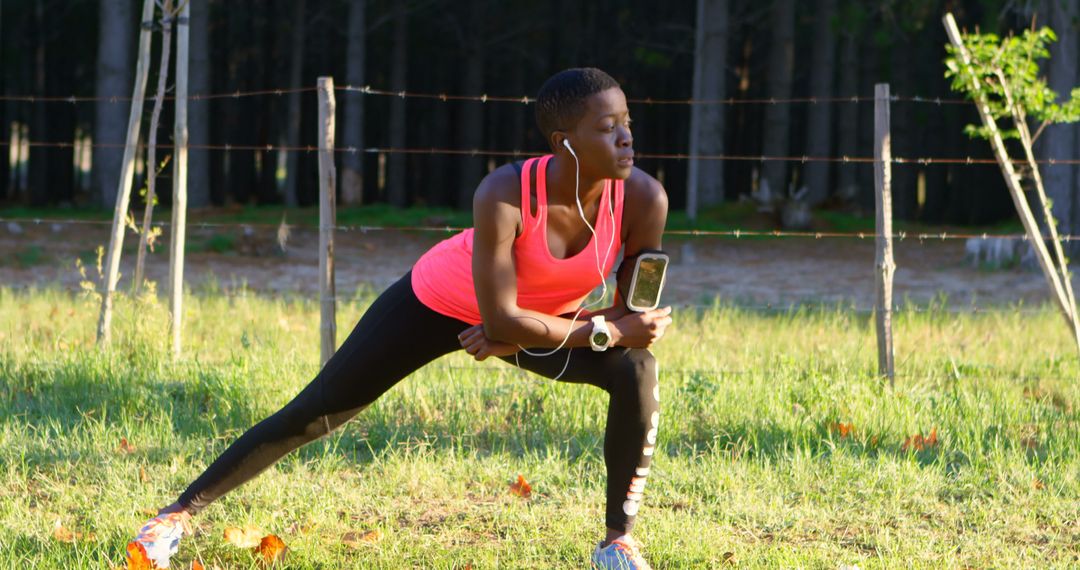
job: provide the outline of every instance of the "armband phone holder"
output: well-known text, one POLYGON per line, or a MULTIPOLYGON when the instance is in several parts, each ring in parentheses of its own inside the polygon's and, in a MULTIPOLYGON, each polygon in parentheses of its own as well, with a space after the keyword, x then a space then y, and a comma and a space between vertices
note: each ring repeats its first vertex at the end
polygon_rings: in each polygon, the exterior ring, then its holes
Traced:
POLYGON ((660 303, 660 298, 666 278, 666 272, 670 259, 668 255, 660 250, 645 249, 635 256, 623 260, 616 274, 619 293, 628 309, 638 312, 643 312, 657 308, 660 303))

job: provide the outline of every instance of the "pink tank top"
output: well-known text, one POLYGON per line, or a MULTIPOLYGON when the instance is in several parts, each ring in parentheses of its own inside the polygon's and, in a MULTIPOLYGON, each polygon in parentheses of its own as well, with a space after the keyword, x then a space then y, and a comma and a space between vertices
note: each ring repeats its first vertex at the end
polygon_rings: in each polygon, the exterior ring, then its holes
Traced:
MULTIPOLYGON (((597 251, 603 264, 602 271, 605 276, 611 272, 621 247, 621 226, 624 192, 623 180, 608 180, 602 195, 595 228, 596 234, 581 252, 566 259, 554 258, 547 244, 547 213, 546 168, 552 154, 527 160, 521 172, 521 206, 523 229, 512 245, 517 281, 517 302, 519 307, 553 315, 576 311, 590 292, 601 284, 601 278, 598 272, 597 251), (533 213, 530 206, 530 171, 536 168, 536 190, 537 212, 533 213), (609 201, 613 199, 613 216, 609 212, 609 201)), ((415 295, 426 306, 439 313, 474 325, 481 322, 472 273, 473 228, 469 228, 433 246, 413 265, 411 281, 415 295)))

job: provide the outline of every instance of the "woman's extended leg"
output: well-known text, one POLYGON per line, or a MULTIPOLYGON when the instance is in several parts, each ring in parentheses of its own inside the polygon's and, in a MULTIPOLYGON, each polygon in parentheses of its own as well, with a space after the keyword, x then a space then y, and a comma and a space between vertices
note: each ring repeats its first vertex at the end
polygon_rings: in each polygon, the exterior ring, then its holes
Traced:
POLYGON ((343 344, 310 384, 278 412, 263 420, 243 434, 194 481, 180 497, 177 505, 192 515, 236 487, 249 480, 291 451, 327 434, 347 421, 410 373, 439 356, 460 348, 456 335, 470 325, 436 313, 418 301, 411 288, 411 273, 407 273, 372 304, 343 344))
MULTIPOLYGON (((607 471, 606 522, 610 535, 628 534, 633 526, 643 494, 655 447, 659 417, 659 391, 656 360, 648 350, 619 347, 600 352, 583 349, 563 349, 548 357, 533 357, 519 352, 517 360, 521 367, 552 379, 563 369, 569 351, 571 359, 559 381, 591 384, 606 390, 610 396, 604 444, 604 454, 607 471)), ((516 359, 511 356, 502 359, 514 365, 516 359)))

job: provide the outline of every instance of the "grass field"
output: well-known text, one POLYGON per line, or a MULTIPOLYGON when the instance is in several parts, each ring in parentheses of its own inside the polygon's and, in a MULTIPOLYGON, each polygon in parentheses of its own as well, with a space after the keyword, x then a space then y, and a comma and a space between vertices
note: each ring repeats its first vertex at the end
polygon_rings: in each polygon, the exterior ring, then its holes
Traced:
MULTIPOLYGON (((877 353, 868 317, 827 309, 768 315, 718 305, 710 310, 676 312, 676 324, 654 350, 661 364, 662 416, 658 449, 636 532, 654 567, 951 568, 1078 567, 1080 551, 1080 369, 1061 317, 1051 311, 958 315, 939 310, 899 314, 896 324, 898 379, 894 390, 873 377, 877 353)), ((196 294, 187 300, 186 356, 174 364, 165 349, 166 309, 154 299, 120 301, 111 351, 99 352, 93 344, 97 304, 61 291, 0 289, 0 568, 108 568, 122 564, 123 547, 152 510, 168 503, 241 432, 288 401, 318 370, 318 306, 312 301, 196 294)), ((225 527, 252 525, 281 537, 289 547, 285 568, 582 568, 602 529, 604 471, 601 445, 607 398, 593 387, 560 384, 520 373, 499 362, 475 363, 460 352, 426 366, 333 435, 296 452, 196 517, 197 535, 184 541, 172 567, 187 569, 196 556, 209 568, 261 568, 253 553, 223 541, 225 527), (533 485, 531 499, 515 496, 508 488, 520 473, 533 485), (378 540, 356 544, 343 536, 379 530, 378 540)), ((338 307, 340 342, 372 297, 362 294, 338 307)))

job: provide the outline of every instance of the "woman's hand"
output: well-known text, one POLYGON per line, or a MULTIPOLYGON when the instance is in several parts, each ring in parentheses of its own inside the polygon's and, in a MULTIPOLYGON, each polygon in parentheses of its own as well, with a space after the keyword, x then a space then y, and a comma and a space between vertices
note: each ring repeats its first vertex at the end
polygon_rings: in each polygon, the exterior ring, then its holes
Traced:
POLYGON ((486 337, 482 324, 470 327, 458 335, 459 341, 464 349, 478 361, 482 361, 491 356, 508 356, 517 353, 520 349, 517 345, 490 340, 486 337))
POLYGON ((633 348, 648 348, 665 334, 666 328, 672 323, 671 306, 642 312, 631 312, 610 324, 615 330, 613 335, 616 345, 633 348))

